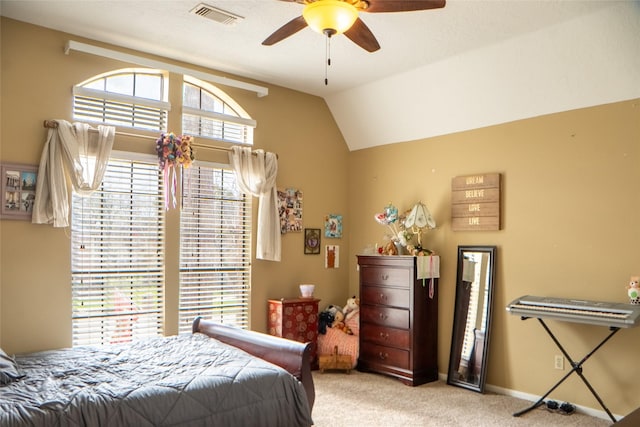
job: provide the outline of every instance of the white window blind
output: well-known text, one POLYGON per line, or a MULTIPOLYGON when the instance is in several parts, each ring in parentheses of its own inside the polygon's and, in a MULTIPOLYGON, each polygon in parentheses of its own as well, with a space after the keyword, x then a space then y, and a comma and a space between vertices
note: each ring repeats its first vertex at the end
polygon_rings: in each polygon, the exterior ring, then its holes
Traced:
POLYGON ((100 188, 89 196, 82 197, 74 193, 72 199, 72 323, 73 345, 104 344, 127 342, 146 337, 162 335, 164 268, 164 213, 161 183, 157 163, 111 159, 100 188))
POLYGON ((248 327, 248 317, 250 282, 251 240, 251 200, 238 189, 234 173, 226 169, 203 166, 193 166, 183 173, 183 203, 180 220, 181 245, 180 252, 179 333, 190 333, 193 319, 198 315, 222 323, 243 328, 248 327))
POLYGON ((253 144, 253 131, 256 126, 256 122, 248 116, 240 106, 222 92, 213 87, 205 87, 205 82, 200 82, 196 79, 185 77, 183 89, 182 128, 184 133, 189 135, 205 137, 232 143, 253 144))
POLYGON ((113 72, 109 74, 97 77, 75 86, 73 90, 74 98, 73 115, 74 119, 148 130, 166 131, 168 113, 171 109, 171 104, 165 101, 166 97, 166 90, 165 77, 159 72, 126 70, 113 72))

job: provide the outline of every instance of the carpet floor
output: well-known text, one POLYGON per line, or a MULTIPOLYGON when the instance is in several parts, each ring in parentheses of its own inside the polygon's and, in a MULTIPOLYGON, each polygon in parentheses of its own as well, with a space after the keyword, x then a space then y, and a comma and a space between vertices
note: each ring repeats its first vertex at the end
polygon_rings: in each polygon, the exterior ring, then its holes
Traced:
POLYGON ((449 427, 472 426, 553 426, 602 427, 612 425, 610 421, 594 417, 578 412, 568 415, 550 412, 543 405, 519 417, 514 417, 512 414, 529 406, 532 402, 508 396, 488 392, 482 394, 458 387, 449 386, 442 380, 415 387, 406 386, 397 380, 386 376, 353 371, 349 374, 329 371, 322 373, 314 370, 313 375, 316 391, 316 398, 312 416, 316 427, 401 426, 449 427))

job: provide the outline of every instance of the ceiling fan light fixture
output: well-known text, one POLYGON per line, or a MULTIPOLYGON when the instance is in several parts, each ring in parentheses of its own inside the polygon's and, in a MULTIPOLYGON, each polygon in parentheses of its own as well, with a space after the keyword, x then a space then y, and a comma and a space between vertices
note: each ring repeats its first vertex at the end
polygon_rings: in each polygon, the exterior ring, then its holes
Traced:
POLYGON ((335 35, 344 33, 352 26, 358 17, 358 11, 352 4, 339 0, 317 0, 306 5, 303 11, 303 16, 309 27, 321 34, 335 35))

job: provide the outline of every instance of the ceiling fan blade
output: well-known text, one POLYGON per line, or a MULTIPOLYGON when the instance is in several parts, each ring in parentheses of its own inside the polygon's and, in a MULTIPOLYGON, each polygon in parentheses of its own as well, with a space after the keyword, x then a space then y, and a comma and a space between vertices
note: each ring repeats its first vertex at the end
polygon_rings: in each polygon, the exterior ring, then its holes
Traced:
POLYGON ((445 7, 446 0, 367 0, 369 4, 367 8, 362 10, 363 12, 374 13, 401 12, 427 10, 441 8, 445 7))
POLYGON ((296 33, 306 27, 308 26, 302 15, 290 21, 286 24, 281 27, 273 33, 266 39, 262 43, 262 45, 270 46, 296 33))
POLYGON ((346 36, 352 41, 356 44, 369 52, 373 52, 380 49, 380 45, 371 31, 359 17, 348 31, 343 34, 346 36))

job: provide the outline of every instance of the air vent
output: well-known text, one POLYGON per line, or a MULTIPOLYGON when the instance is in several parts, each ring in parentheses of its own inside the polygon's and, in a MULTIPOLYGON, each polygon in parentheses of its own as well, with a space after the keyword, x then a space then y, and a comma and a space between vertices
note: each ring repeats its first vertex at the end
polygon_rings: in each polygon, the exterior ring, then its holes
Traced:
POLYGON ((228 26, 235 24, 239 20, 245 19, 243 17, 224 10, 202 3, 200 3, 189 12, 228 26))

